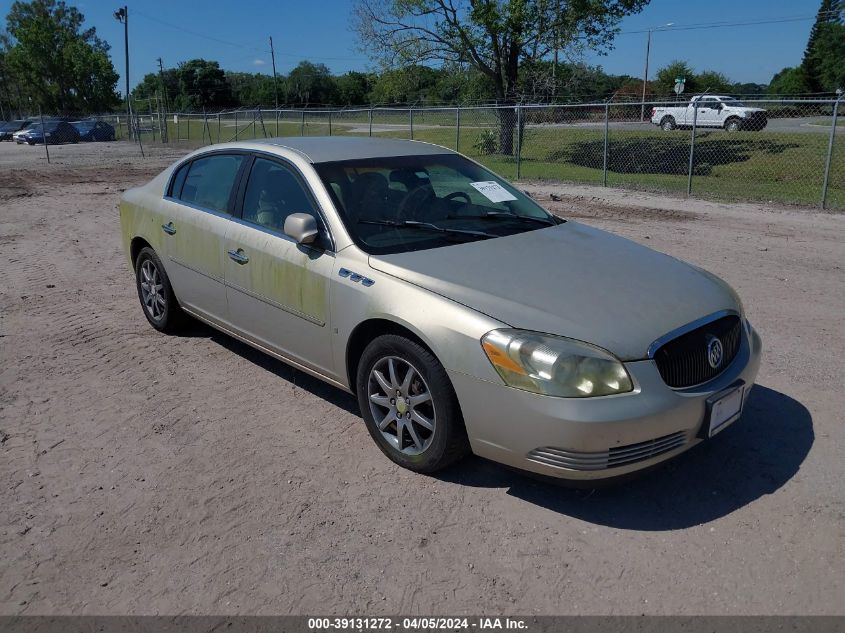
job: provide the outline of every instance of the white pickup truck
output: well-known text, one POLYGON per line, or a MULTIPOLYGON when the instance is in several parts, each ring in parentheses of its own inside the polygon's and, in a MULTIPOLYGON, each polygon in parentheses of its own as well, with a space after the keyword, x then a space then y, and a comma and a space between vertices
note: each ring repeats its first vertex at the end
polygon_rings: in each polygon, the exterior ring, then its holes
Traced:
POLYGON ((692 127, 694 119, 696 127, 719 127, 731 132, 742 130, 760 131, 767 126, 767 110, 747 106, 735 98, 729 96, 711 95, 693 96, 687 106, 659 106, 652 109, 651 122, 667 131, 685 127, 692 127))

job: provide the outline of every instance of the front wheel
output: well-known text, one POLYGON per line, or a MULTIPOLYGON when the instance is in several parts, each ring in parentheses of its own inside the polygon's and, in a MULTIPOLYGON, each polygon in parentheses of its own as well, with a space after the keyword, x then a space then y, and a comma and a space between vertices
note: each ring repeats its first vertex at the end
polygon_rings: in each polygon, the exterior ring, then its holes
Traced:
POLYGON ((394 462, 415 472, 428 473, 444 468, 467 454, 469 446, 457 398, 445 370, 432 353, 418 343, 398 335, 383 335, 372 341, 365 350, 359 362, 356 380, 358 400, 368 430, 380 449, 394 462))
POLYGON ((184 315, 173 292, 169 279, 159 258, 153 249, 145 247, 140 252, 136 260, 136 282, 138 295, 144 314, 151 325, 159 331, 169 333, 177 330, 184 323, 184 315))
POLYGON ((740 131, 742 127, 739 119, 734 118, 727 121, 724 126, 726 131, 731 132, 735 132, 740 131))

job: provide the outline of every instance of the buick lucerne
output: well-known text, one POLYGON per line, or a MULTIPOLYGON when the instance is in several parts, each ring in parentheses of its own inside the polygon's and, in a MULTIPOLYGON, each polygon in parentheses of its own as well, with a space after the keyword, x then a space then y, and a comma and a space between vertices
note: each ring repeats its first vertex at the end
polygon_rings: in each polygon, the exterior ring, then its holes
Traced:
POLYGON ((711 273, 603 231, 552 215, 518 189, 474 161, 445 148, 421 142, 378 138, 306 137, 219 144, 192 152, 143 186, 125 192, 120 205, 122 236, 143 311, 153 328, 171 333, 190 316, 356 396, 366 425, 379 448, 397 464, 418 472, 434 472, 470 452, 517 468, 559 478, 596 479, 625 474, 664 461, 715 435, 739 418, 760 364, 761 343, 733 289, 711 273))

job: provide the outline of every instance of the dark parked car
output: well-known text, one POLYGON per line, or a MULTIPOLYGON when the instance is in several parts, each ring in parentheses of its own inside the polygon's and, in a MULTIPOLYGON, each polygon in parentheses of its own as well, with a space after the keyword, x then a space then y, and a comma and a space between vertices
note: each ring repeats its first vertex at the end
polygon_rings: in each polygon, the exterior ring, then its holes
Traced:
POLYGON ((72 122, 72 124, 80 134, 80 141, 86 142, 105 141, 115 141, 115 131, 114 127, 102 121, 87 121, 80 121, 72 122))
POLYGON ((12 135, 16 132, 26 127, 33 122, 29 120, 15 120, 0 124, 0 141, 8 140, 12 140, 12 135))
POLYGON ((30 145, 46 142, 50 144, 73 143, 79 142, 80 138, 80 134, 74 126, 64 121, 46 121, 43 126, 39 123, 25 133, 21 135, 22 140, 30 145))

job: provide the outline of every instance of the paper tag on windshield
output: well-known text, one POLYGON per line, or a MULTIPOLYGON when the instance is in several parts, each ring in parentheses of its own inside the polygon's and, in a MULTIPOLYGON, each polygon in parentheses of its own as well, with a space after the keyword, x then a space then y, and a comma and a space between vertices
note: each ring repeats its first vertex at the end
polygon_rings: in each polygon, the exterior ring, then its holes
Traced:
POLYGON ((481 182, 474 182, 468 183, 493 203, 499 202, 512 201, 518 199, 510 193, 495 181, 483 181, 481 182))

